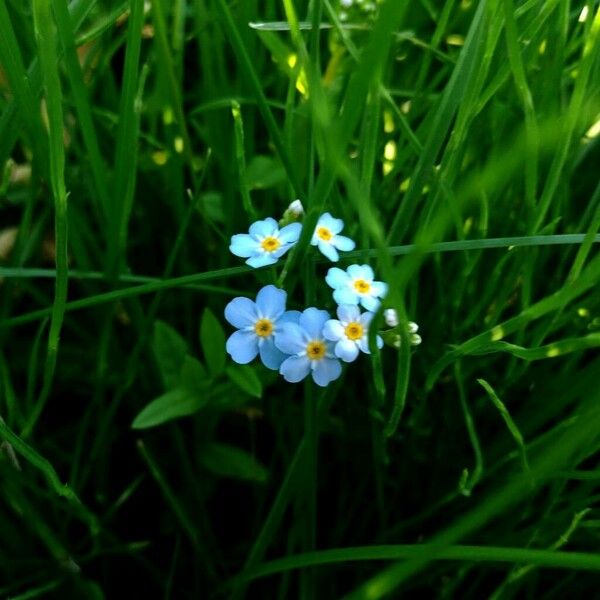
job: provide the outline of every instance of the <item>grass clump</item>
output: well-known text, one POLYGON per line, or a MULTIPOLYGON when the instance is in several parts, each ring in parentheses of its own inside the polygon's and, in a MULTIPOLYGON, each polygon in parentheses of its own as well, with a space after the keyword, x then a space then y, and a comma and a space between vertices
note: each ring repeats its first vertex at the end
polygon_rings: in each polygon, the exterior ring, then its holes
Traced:
POLYGON ((596 593, 598 573, 600 345, 600 178, 600 12, 595 2, 558 0, 461 0, 398 2, 163 0, 0 1, 0 597, 147 597, 383 598, 416 592, 438 598, 511 598, 527 593, 543 599, 596 593), (288 384, 260 364, 237 365, 227 357, 224 307, 235 297, 254 297, 261 286, 283 286, 292 310, 314 305, 335 312, 330 290, 320 284, 329 266, 310 244, 315 225, 327 211, 341 218, 357 249, 342 254, 340 266, 369 263, 390 288, 383 307, 395 309, 400 323, 389 347, 374 353, 349 367, 326 387, 288 384), (230 238, 261 218, 280 219, 295 198, 304 205, 303 228, 297 244, 277 265, 254 270, 229 253, 230 238), (424 343, 412 348, 409 320, 417 322, 424 343))

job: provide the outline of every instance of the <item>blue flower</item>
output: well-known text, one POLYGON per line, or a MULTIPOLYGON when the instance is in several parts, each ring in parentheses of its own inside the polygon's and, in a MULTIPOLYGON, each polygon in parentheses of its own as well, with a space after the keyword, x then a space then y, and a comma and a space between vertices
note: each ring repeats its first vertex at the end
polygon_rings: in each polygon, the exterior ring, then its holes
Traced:
POLYGON ((339 235, 344 226, 343 220, 334 218, 327 212, 320 216, 311 240, 311 245, 317 246, 321 253, 333 262, 337 262, 339 258, 338 250, 345 251, 352 251, 355 247, 355 242, 347 237, 339 235))
POLYGON ((324 387, 341 375, 341 364, 335 356, 333 343, 325 339, 323 332, 323 327, 326 321, 330 319, 330 315, 325 311, 311 307, 302 312, 297 323, 291 322, 285 323, 278 334, 275 341, 277 347, 280 351, 290 355, 281 365, 279 371, 288 382, 298 382, 302 380, 311 372, 313 379, 317 385, 324 387))
POLYGON ((226 345, 227 351, 235 362, 242 364, 246 364, 250 362, 259 354, 264 365, 270 369, 277 370, 286 357, 275 345, 274 341, 284 323, 290 322, 297 323, 300 315, 299 311, 285 311, 285 307, 287 295, 285 291, 277 288, 272 285, 267 285, 258 292, 255 303, 244 297, 237 297, 228 303, 225 309, 225 317, 229 323, 239 329, 228 338, 226 345))
MULTIPOLYGON (((374 315, 370 312, 361 313, 360 308, 355 305, 339 305, 337 311, 338 320, 331 319, 326 322, 323 329, 323 334, 326 339, 336 343, 334 350, 336 356, 346 362, 352 362, 358 357, 359 351, 370 353, 368 342, 369 326, 374 315)), ((376 336, 377 348, 383 348, 383 340, 380 336, 376 336)))
POLYGON ((379 298, 383 298, 387 294, 388 288, 387 284, 379 281, 374 281, 374 274, 372 268, 368 265, 350 265, 346 271, 336 267, 329 269, 326 277, 326 281, 329 286, 334 289, 333 298, 340 305, 344 304, 355 305, 361 304, 367 311, 375 311, 379 308, 380 302, 379 298))
POLYGON ((276 221, 272 217, 261 221, 257 221, 250 226, 248 234, 237 234, 232 236, 229 249, 234 255, 248 259, 245 263, 255 268, 273 264, 291 248, 299 239, 302 227, 300 223, 292 223, 280 229, 276 221))

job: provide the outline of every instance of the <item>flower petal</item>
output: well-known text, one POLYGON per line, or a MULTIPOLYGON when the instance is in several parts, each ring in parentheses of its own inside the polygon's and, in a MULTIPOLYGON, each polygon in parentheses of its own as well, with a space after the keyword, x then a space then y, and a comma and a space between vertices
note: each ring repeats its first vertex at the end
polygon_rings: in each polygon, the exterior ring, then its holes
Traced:
POLYGON ((336 344, 335 349, 335 355, 339 358, 346 362, 351 362, 357 359, 359 353, 359 349, 356 342, 346 339, 342 339, 336 344))
POLYGON ((280 326, 284 323, 290 322, 293 323, 298 324, 299 320, 301 314, 300 311, 294 310, 290 310, 283 313, 279 318, 277 322, 278 326, 280 326))
POLYGON ((348 274, 343 270, 337 267, 334 267, 329 269, 325 278, 326 283, 332 288, 335 289, 347 286, 350 280, 348 274))
POLYGON ((246 364, 252 361, 258 354, 258 344, 257 337, 254 332, 244 331, 235 331, 228 339, 226 343, 226 349, 234 361, 240 364, 246 364))
POLYGON ((312 377, 316 384, 322 387, 326 386, 332 381, 336 379, 341 375, 342 369, 339 360, 330 358, 324 358, 318 361, 312 361, 315 363, 312 370, 312 377))
POLYGON ((356 304, 342 304, 338 306, 337 311, 338 318, 344 323, 356 322, 360 320, 361 316, 360 310, 356 304))
POLYGON ((257 319, 255 303, 249 299, 244 297, 236 297, 228 303, 225 309, 225 318, 230 324, 237 328, 244 328, 253 325, 257 319))
POLYGON ((389 287, 386 283, 378 281, 373 281, 371 284, 371 291, 374 296, 383 297, 387 296, 388 288, 389 287))
POLYGON ((302 226, 300 223, 291 223, 282 228, 279 232, 279 240, 285 243, 293 244, 297 242, 301 234, 302 226))
POLYGON ((339 320, 331 319, 326 321, 323 328, 323 336, 328 340, 333 341, 337 341, 344 337, 345 331, 343 326, 339 320))
POLYGON ((355 242, 351 239, 345 236, 337 235, 333 238, 333 242, 336 248, 342 251, 349 251, 353 250, 356 246, 355 242))
POLYGON ((254 268, 258 268, 277 263, 277 258, 272 257, 268 254, 261 254, 263 255, 254 256, 245 261, 248 265, 254 268))
POLYGON ((294 383, 301 381, 307 376, 311 369, 310 366, 310 360, 305 356, 300 357, 296 356, 289 356, 281 365, 279 371, 286 381, 294 383))
POLYGON ((337 251, 334 246, 330 243, 319 240, 317 245, 322 254, 326 257, 333 262, 337 262, 339 259, 339 255, 337 251))
POLYGON ((236 256, 247 258, 254 255, 259 249, 257 241, 247 234, 236 234, 231 237, 231 243, 228 249, 236 256))
POLYGON ((320 216, 316 227, 325 227, 330 230, 333 234, 337 234, 341 232, 344 226, 344 223, 342 219, 335 218, 328 212, 327 212, 320 216))
POLYGON ((287 354, 295 355, 305 351, 307 341, 304 331, 298 324, 291 322, 286 322, 281 327, 275 336, 275 344, 278 349, 287 354))
POLYGON ((282 315, 285 309, 287 294, 284 290, 280 289, 273 285, 267 285, 260 289, 256 298, 256 305, 258 314, 260 318, 265 317, 269 318, 275 321, 282 315))
POLYGON ((250 226, 249 231, 250 235, 264 237, 272 235, 278 231, 278 223, 274 219, 269 217, 263 220, 257 221, 250 226))
POLYGON ((324 323, 331 318, 327 311, 318 309, 313 307, 308 307, 301 315, 299 321, 299 325, 307 334, 309 339, 317 339, 322 338, 324 323))
POLYGON ((333 293, 333 297, 336 302, 341 305, 345 304, 348 305, 357 305, 359 301, 359 296, 355 292, 350 289, 346 288, 347 289, 336 289, 333 293))
POLYGON ((277 349, 274 343, 274 337, 272 336, 265 339, 263 343, 259 345, 259 351, 261 360, 266 367, 273 370, 278 370, 282 363, 282 362, 289 356, 277 349))
POLYGON ((360 322, 363 327, 363 328, 368 329, 369 326, 374 316, 374 312, 365 312, 360 315, 360 322))
POLYGON ((367 311, 376 312, 380 305, 380 301, 376 298, 372 296, 365 295, 360 298, 360 302, 367 311))

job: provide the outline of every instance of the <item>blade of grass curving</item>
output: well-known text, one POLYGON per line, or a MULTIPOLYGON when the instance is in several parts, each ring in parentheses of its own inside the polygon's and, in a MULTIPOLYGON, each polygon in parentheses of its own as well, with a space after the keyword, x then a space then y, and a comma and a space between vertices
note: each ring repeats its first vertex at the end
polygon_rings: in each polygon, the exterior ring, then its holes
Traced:
POLYGON ((511 416, 508 410, 489 383, 483 379, 477 379, 477 381, 485 390, 488 396, 500 414, 517 445, 520 454, 522 466, 525 472, 529 472, 530 470, 526 447, 523 436, 511 416))
POLYGON ((533 99, 527 80, 524 64, 522 59, 515 16, 515 9, 513 0, 502 0, 502 5, 505 21, 505 31, 508 57, 516 87, 522 102, 525 119, 525 130, 527 150, 527 158, 525 162, 525 199, 530 212, 529 217, 532 220, 536 199, 538 180, 539 146, 540 142, 537 121, 533 99))
MULTIPOLYGON (((478 562, 498 562, 513 563, 526 562, 540 567, 582 570, 600 571, 600 558, 597 554, 589 552, 560 552, 512 547, 475 546, 457 545, 415 544, 409 545, 372 546, 331 549, 288 557, 272 561, 255 568, 240 577, 246 579, 265 577, 290 570, 301 569, 311 566, 320 566, 360 561, 383 561, 407 559, 417 560, 432 556, 432 560, 478 562)), ((384 597, 384 590, 373 587, 369 589, 369 595, 357 595, 356 598, 375 599, 384 597)))
POLYGON ((475 459, 475 465, 470 479, 468 469, 464 469, 462 478, 459 485, 459 491, 466 496, 470 496, 474 488, 482 478, 484 465, 483 456, 474 420, 468 404, 465 390, 464 381, 462 374, 460 361, 456 361, 454 370, 455 380, 457 385, 459 398, 461 406, 464 416, 465 424, 475 459))
POLYGON ((4 0, 0 4, 0 30, 2 34, 0 38, 0 63, 10 84, 10 89, 14 97, 14 104, 20 117, 21 126, 28 133, 28 141, 32 144, 36 158, 41 159, 43 147, 39 145, 41 138, 40 134, 41 128, 39 104, 35 97, 28 78, 23 76, 26 71, 23 61, 22 56, 4 0))
POLYGON ((233 19, 231 12, 225 0, 216 0, 215 6, 221 17, 222 23, 237 56, 243 67, 244 72, 253 90, 257 103, 280 159, 285 169, 294 192, 295 196, 303 198, 304 196, 296 170, 284 142, 278 126, 269 107, 262 85, 254 67, 253 62, 249 55, 244 42, 233 19))
POLYGON ((53 0, 54 11, 57 29, 63 51, 66 70, 73 94, 75 107, 79 116, 81 131, 85 146, 89 156, 89 160, 99 202, 105 217, 110 201, 106 176, 106 166, 100 151, 95 127, 93 121, 88 92, 83 79, 83 74, 76 49, 72 23, 66 3, 61 0, 53 0))
POLYGON ((62 91, 58 71, 57 40, 54 19, 49 0, 36 0, 33 4, 34 25, 38 47, 38 57, 42 74, 48 118, 47 130, 49 155, 49 172, 55 212, 55 236, 56 272, 55 295, 48 339, 48 348, 42 387, 38 400, 22 431, 23 438, 29 436, 43 410, 50 393, 56 367, 60 335, 66 307, 68 284, 68 259, 67 236, 68 232, 67 213, 67 195, 64 178, 65 156, 63 137, 62 91))
POLYGON ((598 49, 600 45, 600 6, 596 11, 589 35, 585 41, 582 53, 582 58, 579 64, 577 76, 568 109, 561 119, 563 126, 561 141, 546 178, 546 182, 536 210, 536 217, 530 232, 534 233, 542 228, 560 181, 564 174, 564 170, 579 122, 585 99, 589 81, 599 54, 598 49))
POLYGON ((106 272, 110 278, 115 279, 120 270, 126 246, 128 223, 133 202, 137 173, 137 141, 141 111, 140 96, 144 81, 144 72, 139 72, 142 27, 144 20, 143 0, 132 0, 128 22, 126 48, 119 113, 114 166, 115 172, 114 196, 107 212, 109 220, 107 230, 108 257, 106 264, 106 272))
POLYGON ((577 281, 544 298, 523 311, 518 315, 474 337, 460 345, 440 359, 433 366, 427 378, 426 388, 430 390, 444 369, 458 358, 466 353, 472 353, 486 347, 491 342, 499 341, 507 335, 519 329, 528 323, 564 306, 596 285, 600 278, 600 256, 597 256, 582 273, 577 281))
POLYGON ((11 445, 18 454, 41 472, 46 480, 49 486, 58 496, 66 499, 69 504, 75 508, 76 512, 91 528, 94 532, 98 531, 98 523, 97 518, 79 499, 74 491, 67 485, 62 483, 56 471, 48 460, 43 457, 30 446, 7 426, 2 418, 0 418, 0 437, 11 445))
POLYGON ((231 106, 231 110, 234 121, 234 126, 236 146, 236 157, 237 161, 240 192, 244 209, 249 220, 253 223, 257 218, 257 214, 253 206, 248 186, 246 174, 245 145, 244 147, 244 129, 240 103, 232 99, 231 106))
MULTIPOLYGON (((600 425, 600 411, 594 406, 598 398, 598 391, 594 396, 589 398, 587 408, 578 415, 558 439, 553 439, 531 466, 531 474, 522 474, 515 478, 499 492, 495 491, 476 508, 458 519, 455 523, 436 536, 432 542, 432 546, 437 545, 440 553, 464 537, 478 530, 492 519, 507 510, 521 499, 530 495, 533 487, 539 487, 540 478, 551 472, 562 469, 566 465, 572 466, 573 461, 583 460, 578 454, 584 449, 596 448, 598 444, 597 430, 600 425)), ((438 550, 432 549, 419 557, 395 564, 377 574, 347 596, 347 599, 380 598, 391 593, 414 574, 421 570, 438 556, 438 550)), ((580 566, 596 564, 600 565, 600 557, 593 555, 586 558, 579 557, 574 562, 580 566)), ((518 552, 509 552, 517 562, 522 562, 518 552)), ((529 549, 521 549, 520 552, 536 552, 529 549)))
POLYGON ((430 133, 424 144, 424 148, 417 165, 411 177, 411 182, 400 208, 394 217, 388 233, 388 242, 403 238, 407 231, 423 188, 427 181, 431 176, 435 161, 452 124, 455 113, 462 100, 472 78, 477 71, 476 67, 478 63, 484 38, 484 32, 489 12, 494 3, 486 1, 481 1, 478 6, 470 27, 465 43, 458 61, 443 95, 438 108, 431 120, 429 129, 430 133))
POLYGON ((177 496, 158 465, 154 457, 142 441, 138 439, 137 444, 138 450, 153 478, 158 485, 165 498, 166 503, 170 506, 172 511, 184 530, 194 548, 198 549, 198 539, 195 526, 190 517, 178 499, 177 496))

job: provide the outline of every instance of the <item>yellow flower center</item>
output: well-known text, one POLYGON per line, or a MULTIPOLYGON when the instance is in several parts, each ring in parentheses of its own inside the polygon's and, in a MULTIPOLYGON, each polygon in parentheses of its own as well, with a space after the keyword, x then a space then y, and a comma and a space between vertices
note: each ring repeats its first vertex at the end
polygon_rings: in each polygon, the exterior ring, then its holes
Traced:
POLYGON ((260 337, 268 337, 272 334, 273 330, 273 324, 271 320, 266 318, 258 320, 255 324, 254 329, 256 334, 260 337))
POLYGON ((357 322, 352 322, 347 325, 345 329, 345 333, 348 339, 355 341, 361 339, 363 335, 363 328, 361 324, 357 322))
POLYGON ((267 252, 271 253, 277 250, 281 246, 281 242, 279 239, 272 236, 266 236, 261 242, 261 247, 267 252))
POLYGON ((317 235, 321 240, 325 241, 329 241, 332 239, 333 235, 331 231, 328 228, 324 227, 319 227, 317 230, 317 235))
POLYGON ((308 358, 312 360, 321 360, 325 355, 326 351, 326 347, 325 343, 319 340, 314 340, 308 343, 306 350, 308 358))
POLYGON ((363 279, 358 279, 354 281, 354 287, 357 292, 362 293, 367 293, 369 292, 371 287, 370 283, 366 281, 363 279))

